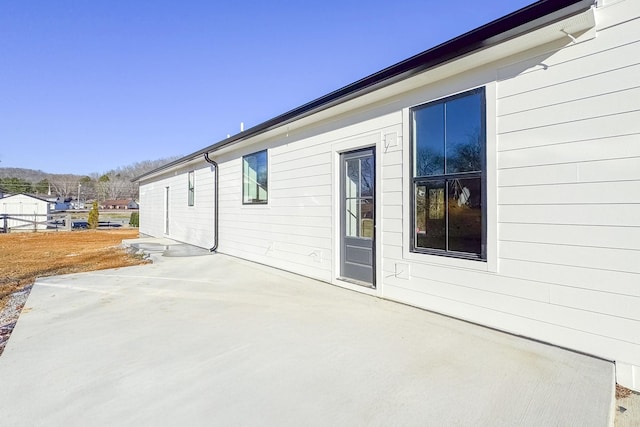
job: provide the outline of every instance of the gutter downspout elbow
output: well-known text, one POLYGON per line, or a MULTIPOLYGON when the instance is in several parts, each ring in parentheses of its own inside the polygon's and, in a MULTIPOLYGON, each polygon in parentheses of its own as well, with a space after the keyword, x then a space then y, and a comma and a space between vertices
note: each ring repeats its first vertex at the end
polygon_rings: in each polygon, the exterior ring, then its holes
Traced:
POLYGON ((217 251, 218 245, 218 228, 219 221, 218 208, 219 202, 218 204, 219 182, 218 177, 219 175, 218 170, 219 168, 217 163, 209 157, 209 153, 205 151, 204 156, 205 161, 213 166, 215 171, 214 179, 215 179, 214 189, 215 193, 214 200, 214 245, 208 250, 213 253, 217 251))

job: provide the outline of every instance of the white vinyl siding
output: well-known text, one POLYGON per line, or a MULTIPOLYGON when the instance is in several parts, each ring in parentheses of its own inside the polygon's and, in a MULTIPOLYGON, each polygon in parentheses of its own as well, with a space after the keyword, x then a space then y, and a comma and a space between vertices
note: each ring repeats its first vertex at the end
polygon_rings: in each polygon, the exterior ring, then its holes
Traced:
MULTIPOLYGON (((331 147, 364 137, 375 144, 379 141, 382 130, 392 123, 399 123, 401 116, 397 113, 390 117, 375 117, 359 122, 347 117, 343 120, 346 126, 325 132, 315 129, 305 129, 282 137, 268 140, 255 147, 249 147, 216 158, 220 168, 220 248, 222 252, 329 282, 336 278, 334 258, 340 256, 336 248, 334 212, 336 207, 337 189, 335 185, 336 151, 331 147), (242 204, 242 196, 238 184, 242 182, 241 156, 268 149, 269 155, 269 205, 249 206, 242 204)), ((400 177, 403 171, 400 167, 395 174, 400 177)))
MULTIPOLYGON (((539 63, 516 76, 498 81, 498 178, 500 274, 509 277, 527 278, 548 289, 548 302, 528 311, 525 304, 513 304, 513 313, 573 331, 572 343, 576 348, 637 366, 640 362, 640 291, 637 285, 640 281, 640 157, 640 83, 640 28, 636 4, 635 19, 598 31, 596 38, 564 49, 531 62, 539 63), (606 337, 607 347, 594 344, 599 337, 606 337)), ((562 345, 564 337, 560 328, 543 339, 562 345)), ((613 5, 598 12, 608 14, 618 6, 613 5)))
POLYGON ((235 156, 227 160, 223 157, 217 160, 220 167, 220 250, 226 253, 324 280, 330 280, 333 245, 331 237, 331 216, 332 197, 330 177, 331 166, 326 157, 320 161, 306 141, 269 149, 269 205, 257 206, 242 205, 236 184, 242 180, 241 169, 235 156))
POLYGON ((165 188, 169 186, 170 204, 169 209, 170 213, 167 237, 201 247, 206 248, 213 246, 214 234, 213 220, 214 204, 214 175, 208 164, 203 161, 194 168, 179 170, 175 173, 168 173, 161 177, 149 182, 140 182, 140 233, 153 236, 161 236, 165 226, 165 188), (189 184, 188 175, 189 171, 193 171, 194 179, 197 184, 197 203, 192 206, 188 206, 189 192, 189 184))

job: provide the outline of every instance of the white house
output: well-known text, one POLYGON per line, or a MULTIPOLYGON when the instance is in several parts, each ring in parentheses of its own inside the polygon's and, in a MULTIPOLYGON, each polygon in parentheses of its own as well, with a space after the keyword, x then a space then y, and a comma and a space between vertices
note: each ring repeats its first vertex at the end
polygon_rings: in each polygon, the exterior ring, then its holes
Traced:
POLYGON ((0 230, 4 231, 5 227, 9 231, 26 231, 43 230, 47 228, 46 222, 51 211, 51 205, 53 204, 45 199, 25 194, 16 194, 0 199, 0 230))
POLYGON ((286 270, 340 286, 408 304, 615 361, 618 383, 640 391, 640 2, 636 0, 555 0, 538 2, 139 177, 141 234, 167 237, 286 270))

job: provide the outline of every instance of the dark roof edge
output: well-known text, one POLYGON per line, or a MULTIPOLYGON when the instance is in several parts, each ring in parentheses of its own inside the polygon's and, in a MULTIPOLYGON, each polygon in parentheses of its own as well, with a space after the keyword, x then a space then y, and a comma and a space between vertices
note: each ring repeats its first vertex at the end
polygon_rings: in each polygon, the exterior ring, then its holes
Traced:
POLYGON ((383 86, 389 85, 475 51, 495 45, 554 22, 586 11, 594 4, 596 0, 541 0, 461 35, 418 54, 300 106, 255 126, 153 170, 131 180, 138 181, 150 175, 197 158, 205 154, 242 141, 270 130, 370 92, 383 86))
POLYGON ((49 203, 53 203, 53 201, 51 201, 39 196, 25 193, 14 193, 16 194, 12 194, 2 197, 2 199, 4 199, 9 198, 15 196, 20 196, 20 195, 29 197, 45 202, 49 203))

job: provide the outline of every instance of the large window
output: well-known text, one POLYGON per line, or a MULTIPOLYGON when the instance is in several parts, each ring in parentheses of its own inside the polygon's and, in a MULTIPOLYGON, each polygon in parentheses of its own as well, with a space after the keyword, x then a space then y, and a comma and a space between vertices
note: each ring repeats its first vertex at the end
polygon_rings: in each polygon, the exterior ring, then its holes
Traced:
POLYGON ((194 206, 195 194, 195 182, 194 171, 190 171, 189 173, 188 171, 188 206, 194 206))
POLYGON ((268 175, 267 150, 243 156, 243 204, 263 204, 267 203, 268 185, 268 175))
POLYGON ((412 185, 412 228, 411 251, 475 259, 486 259, 486 211, 485 200, 486 186, 485 155, 485 98, 483 89, 478 89, 411 109, 412 185))

